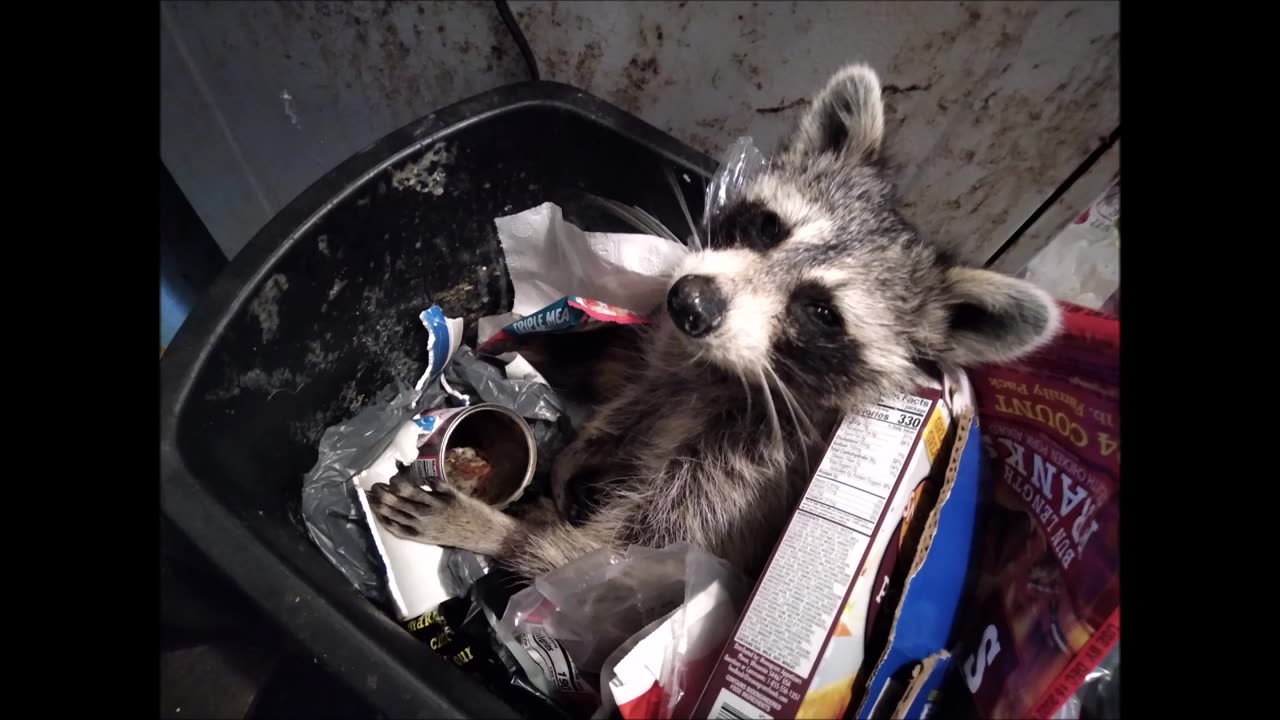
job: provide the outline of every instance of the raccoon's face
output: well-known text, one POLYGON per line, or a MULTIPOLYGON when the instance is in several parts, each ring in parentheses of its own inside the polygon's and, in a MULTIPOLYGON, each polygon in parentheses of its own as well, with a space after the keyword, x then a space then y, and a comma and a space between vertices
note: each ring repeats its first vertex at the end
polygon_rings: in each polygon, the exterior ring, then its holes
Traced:
POLYGON ((882 142, 884 118, 879 81, 871 69, 856 65, 838 72, 819 94, 770 165, 734 202, 711 215, 705 250, 691 254, 675 274, 668 294, 667 313, 686 351, 754 384, 783 383, 798 400, 837 407, 865 401, 873 394, 906 389, 919 379, 921 362, 968 365, 1015 359, 1043 345, 1057 330, 1060 315, 1051 297, 1031 284, 989 271, 958 267, 916 233, 894 210, 893 188, 877 163, 882 142))

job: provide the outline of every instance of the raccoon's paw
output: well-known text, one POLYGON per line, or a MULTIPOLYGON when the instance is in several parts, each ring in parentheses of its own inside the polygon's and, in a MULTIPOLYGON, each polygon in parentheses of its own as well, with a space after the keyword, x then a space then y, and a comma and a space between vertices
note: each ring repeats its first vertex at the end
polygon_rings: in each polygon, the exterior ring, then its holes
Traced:
POLYGON ((380 523, 398 537, 432 543, 427 537, 438 533, 431 532, 444 525, 451 506, 456 502, 456 495, 450 492, 428 492, 418 487, 402 476, 397 476, 388 484, 375 484, 368 493, 370 507, 380 523))
POLYGON ((468 496, 447 491, 428 492, 416 486, 404 476, 397 476, 388 484, 376 484, 369 492, 370 507, 380 523, 397 537, 433 545, 455 547, 486 555, 497 555, 515 525, 514 520, 480 501, 468 496))

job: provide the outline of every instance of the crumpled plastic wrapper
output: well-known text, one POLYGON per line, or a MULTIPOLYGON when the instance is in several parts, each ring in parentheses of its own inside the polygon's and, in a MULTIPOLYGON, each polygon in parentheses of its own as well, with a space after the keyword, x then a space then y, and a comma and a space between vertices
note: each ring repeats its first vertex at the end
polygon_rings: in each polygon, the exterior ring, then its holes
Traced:
MULTIPOLYGON (((459 404, 437 378, 425 386, 420 394, 409 388, 400 389, 393 400, 375 403, 352 418, 326 429, 320 440, 317 462, 303 480, 301 513, 309 535, 332 564, 369 600, 384 606, 390 601, 383 566, 351 479, 383 453, 401 427, 420 409, 459 404)), ((566 442, 569 429, 559 398, 550 387, 532 380, 509 380, 503 371, 478 358, 464 345, 457 350, 442 375, 452 389, 471 398, 471 403, 497 403, 512 409, 528 421, 537 445, 539 461, 534 481, 535 487, 545 485, 551 462, 566 442)), ((457 552, 450 550, 440 580, 457 594, 459 584, 475 578, 460 569, 463 565, 450 565, 457 552)))
POLYGON ((378 402, 362 410, 352 418, 326 429, 319 442, 317 463, 303 480, 300 511, 309 534, 322 552, 363 595, 380 605, 389 602, 383 568, 356 494, 351 478, 378 457, 392 441, 397 431, 411 415, 418 393, 410 388, 401 388, 390 401, 378 402))
POLYGON ((492 561, 486 557, 464 550, 448 548, 445 554, 446 571, 441 574, 442 586, 451 597, 460 597, 465 595, 478 579, 488 574, 492 567, 492 561))
POLYGON ((585 232, 565 220, 559 206, 549 202, 516 214, 494 219, 514 291, 513 313, 522 316, 533 313, 566 296, 582 296, 643 313, 659 305, 666 295, 666 272, 688 254, 688 248, 667 238, 652 235, 585 232))
POLYGON ((1042 250, 1028 264, 1018 276, 1038 285, 1056 298, 1094 309, 1104 309, 1115 314, 1107 305, 1114 296, 1117 311, 1120 267, 1120 187, 1118 178, 1087 208, 1068 225, 1042 250))
POLYGON ((745 598, 746 581, 727 562, 695 546, 680 541, 659 549, 633 545, 620 552, 606 547, 582 556, 535 579, 532 585, 512 596, 498 627, 499 634, 509 639, 535 628, 560 641, 582 672, 600 674, 606 659, 626 641, 654 621, 663 618, 704 588, 717 582, 734 589, 733 598, 745 598))

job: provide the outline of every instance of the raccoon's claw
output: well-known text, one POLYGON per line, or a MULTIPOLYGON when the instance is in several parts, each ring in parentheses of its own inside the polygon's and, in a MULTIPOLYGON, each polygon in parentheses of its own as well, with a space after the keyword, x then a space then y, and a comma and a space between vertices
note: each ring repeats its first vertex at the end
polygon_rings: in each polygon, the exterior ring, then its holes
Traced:
POLYGON ((397 537, 432 545, 455 547, 490 556, 497 554, 517 526, 517 521, 476 499, 447 491, 428 492, 416 486, 406 478, 397 475, 389 484, 377 484, 368 493, 370 508, 380 524, 397 537))
POLYGON ((426 538, 430 528, 454 500, 452 494, 445 492, 432 493, 415 486, 403 476, 397 476, 388 484, 377 484, 372 487, 368 495, 371 509, 381 524, 395 535, 401 538, 429 542, 426 538))

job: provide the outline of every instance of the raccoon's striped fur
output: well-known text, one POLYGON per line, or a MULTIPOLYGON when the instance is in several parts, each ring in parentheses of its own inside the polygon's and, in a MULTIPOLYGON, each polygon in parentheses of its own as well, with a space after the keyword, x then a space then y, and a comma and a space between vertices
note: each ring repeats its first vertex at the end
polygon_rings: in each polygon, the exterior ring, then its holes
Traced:
POLYGON ((741 197, 712 216, 705 248, 690 255, 672 276, 667 312, 640 340, 638 354, 618 377, 614 392, 575 441, 557 458, 552 477, 554 504, 518 519, 463 496, 423 492, 403 481, 372 495, 372 506, 385 526, 402 537, 489 554, 526 578, 536 576, 603 546, 663 546, 681 539, 708 549, 751 576, 759 571, 818 459, 835 421, 848 409, 936 378, 937 368, 1013 360, 1041 346, 1056 332, 1060 315, 1050 296, 1028 283, 984 270, 960 267, 919 235, 895 210, 893 187, 879 162, 885 121, 878 78, 870 68, 856 64, 837 72, 815 98, 792 134, 741 197))

